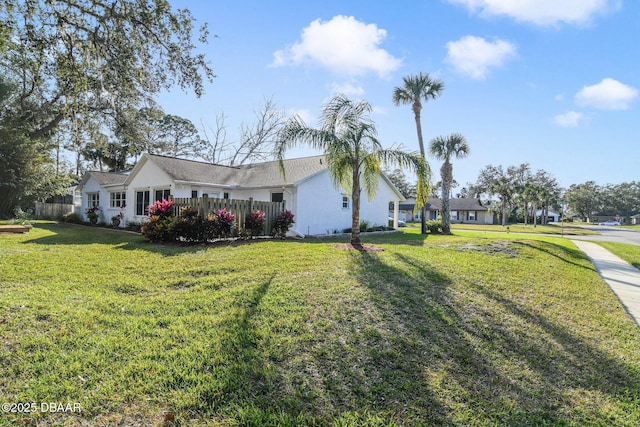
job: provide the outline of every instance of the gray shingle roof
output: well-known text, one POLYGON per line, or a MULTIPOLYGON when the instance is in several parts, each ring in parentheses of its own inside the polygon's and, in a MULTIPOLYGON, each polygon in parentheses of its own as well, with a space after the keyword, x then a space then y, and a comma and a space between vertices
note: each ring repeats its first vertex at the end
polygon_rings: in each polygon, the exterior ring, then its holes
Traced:
MULTIPOLYGON (((475 198, 451 198, 450 201, 450 209, 453 211, 485 211, 489 209, 483 206, 482 206, 479 200, 475 198)), ((431 198, 428 200, 427 209, 441 209, 441 199, 437 198, 431 198)))
POLYGON ((107 172, 91 171, 87 173, 94 178, 101 185, 123 184, 128 176, 128 172, 107 172))
MULTIPOLYGON (((453 211, 485 211, 489 209, 482 205, 478 199, 472 198, 452 198, 450 201, 450 209, 453 211)), ((427 209, 436 210, 441 209, 441 199, 437 198, 430 198, 427 205, 427 209)), ((411 198, 404 203, 399 203, 399 210, 413 210, 415 205, 415 199, 411 198)))
POLYGON ((277 161, 238 166, 230 166, 216 165, 195 161, 147 154, 149 159, 175 180, 180 181, 198 183, 206 183, 224 186, 238 186, 250 188, 282 186, 286 184, 294 184, 327 168, 323 156, 316 156, 284 160, 286 180, 280 172, 277 161))

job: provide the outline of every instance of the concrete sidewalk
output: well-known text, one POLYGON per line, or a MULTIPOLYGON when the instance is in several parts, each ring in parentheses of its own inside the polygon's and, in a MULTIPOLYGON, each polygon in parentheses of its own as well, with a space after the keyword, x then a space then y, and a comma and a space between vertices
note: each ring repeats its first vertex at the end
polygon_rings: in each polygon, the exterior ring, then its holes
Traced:
POLYGON ((616 295, 625 309, 635 321, 638 326, 640 326, 640 271, 625 261, 621 259, 599 245, 595 243, 577 240, 572 239, 573 243, 591 259, 598 272, 616 295))

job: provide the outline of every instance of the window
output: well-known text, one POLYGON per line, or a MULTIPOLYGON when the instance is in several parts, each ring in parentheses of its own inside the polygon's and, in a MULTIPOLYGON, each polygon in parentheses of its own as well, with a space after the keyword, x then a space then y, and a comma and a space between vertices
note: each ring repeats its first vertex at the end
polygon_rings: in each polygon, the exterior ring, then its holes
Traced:
POLYGON ((475 211, 469 211, 468 214, 468 218, 466 218, 470 221, 476 221, 477 219, 477 212, 475 211))
POLYGON ((198 198, 198 190, 192 190, 191 193, 191 198, 198 198))
POLYGON ((281 192, 273 192, 275 193, 271 193, 271 201, 274 202, 282 202, 283 200, 283 193, 281 192))
POLYGON ((344 209, 348 209, 349 207, 349 200, 348 196, 344 195, 342 195, 342 208, 344 209))
POLYGON ((229 199, 229 194, 228 192, 224 192, 223 194, 223 198, 225 199, 229 199))
POLYGON ((457 221, 459 219, 458 212, 459 211, 451 211, 450 214, 450 219, 454 221, 457 221))
POLYGON ((125 206, 126 198, 126 193, 124 192, 111 192, 110 195, 110 208, 120 208, 124 206, 125 206))
POLYGON ((87 193, 87 207, 90 208, 95 206, 99 206, 99 193, 87 193))
POLYGON ((136 194, 136 215, 142 216, 148 214, 148 207, 150 203, 150 191, 137 191, 136 194))
POLYGON ((170 196, 170 191, 169 189, 165 189, 163 190, 156 190, 155 192, 155 196, 154 201, 162 201, 163 199, 168 200, 170 196))

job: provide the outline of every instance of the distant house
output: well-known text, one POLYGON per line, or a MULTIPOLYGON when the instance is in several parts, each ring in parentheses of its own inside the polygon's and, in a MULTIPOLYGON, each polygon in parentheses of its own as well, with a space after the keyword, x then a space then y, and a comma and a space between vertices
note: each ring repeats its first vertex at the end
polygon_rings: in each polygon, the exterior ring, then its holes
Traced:
MULTIPOLYGON (((451 219, 452 223, 461 223, 494 224, 493 215, 489 212, 487 207, 483 206, 479 200, 474 198, 451 198, 450 203, 451 219)), ((414 213, 415 199, 407 199, 399 204, 399 219, 406 221, 421 221, 421 212, 414 213)), ((435 198, 430 198, 427 204, 427 220, 437 219, 440 215, 441 205, 441 199, 435 198)))
MULTIPOLYGON (((276 161, 237 166, 226 166, 149 154, 144 154, 132 170, 119 173, 87 172, 79 185, 82 195, 82 213, 90 206, 101 206, 101 221, 107 221, 122 210, 126 221, 144 222, 147 218, 147 207, 156 200, 172 198, 200 198, 205 194, 212 198, 220 198, 263 201, 284 201, 287 208, 295 214, 294 232, 303 235, 327 234, 351 227, 351 199, 347 194, 335 189, 330 179, 324 156, 317 156, 284 160, 285 176, 281 174, 276 161)), ((404 198, 387 177, 382 174, 376 196, 371 202, 365 196, 361 198, 360 219, 376 225, 388 225, 388 204, 398 205, 404 198)))
MULTIPOLYGON (((562 216, 558 213, 553 211, 548 211, 547 214, 547 221, 548 223, 555 222, 560 222, 562 216)), ((538 209, 536 213, 537 218, 541 218, 543 213, 542 214, 542 210, 538 209)))

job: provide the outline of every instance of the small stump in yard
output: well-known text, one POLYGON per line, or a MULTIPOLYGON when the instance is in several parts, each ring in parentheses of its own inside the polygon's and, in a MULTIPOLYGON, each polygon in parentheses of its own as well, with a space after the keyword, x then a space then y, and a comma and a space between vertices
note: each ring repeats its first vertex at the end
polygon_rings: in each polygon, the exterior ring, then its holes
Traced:
POLYGON ((30 225, 26 225, 11 224, 7 225, 0 225, 0 234, 6 234, 23 233, 27 233, 31 230, 32 226, 30 225))

